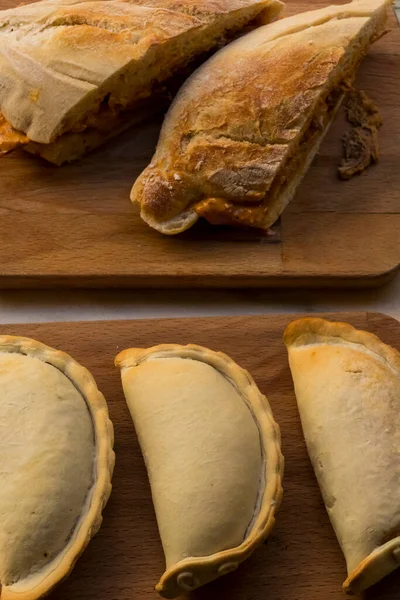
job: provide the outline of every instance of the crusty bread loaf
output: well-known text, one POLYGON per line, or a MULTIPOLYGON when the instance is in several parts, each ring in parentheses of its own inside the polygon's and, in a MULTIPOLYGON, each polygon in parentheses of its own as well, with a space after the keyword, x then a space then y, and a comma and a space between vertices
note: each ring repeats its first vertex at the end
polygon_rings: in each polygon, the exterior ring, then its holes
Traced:
POLYGON ((351 4, 330 7, 297 15, 258 29, 242 37, 217 53, 191 76, 180 90, 165 119, 155 154, 151 162, 133 186, 131 200, 140 204, 142 218, 151 226, 166 234, 174 234, 189 228, 201 215, 213 223, 253 226, 266 229, 277 219, 294 194, 296 187, 307 169, 343 97, 344 90, 354 76, 356 68, 371 42, 383 33, 386 19, 386 7, 390 0, 354 0, 351 4))
POLYGON ((262 20, 274 18, 283 6, 276 0, 94 0, 87 2, 72 0, 43 0, 39 2, 0 12, 0 111, 11 126, 20 132, 24 132, 31 141, 41 144, 49 144, 64 133, 79 132, 87 128, 87 119, 101 110, 104 118, 104 105, 109 110, 108 117, 112 118, 137 101, 150 95, 155 82, 165 81, 175 71, 184 66, 197 54, 205 52, 258 18, 262 20))

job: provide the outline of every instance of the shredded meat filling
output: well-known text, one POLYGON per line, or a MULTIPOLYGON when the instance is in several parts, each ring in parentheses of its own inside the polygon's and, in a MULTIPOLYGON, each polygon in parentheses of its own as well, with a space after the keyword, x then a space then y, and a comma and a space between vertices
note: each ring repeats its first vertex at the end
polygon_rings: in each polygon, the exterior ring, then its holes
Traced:
POLYGON ((0 155, 6 154, 14 150, 19 147, 27 144, 29 140, 25 134, 14 129, 8 122, 0 112, 0 155))
POLYGON ((352 89, 348 95, 346 105, 346 113, 347 119, 352 126, 351 130, 345 133, 343 137, 344 157, 338 169, 340 179, 348 180, 356 174, 362 173, 370 164, 377 161, 379 156, 378 130, 382 124, 382 119, 376 106, 363 91, 359 91, 352 89))

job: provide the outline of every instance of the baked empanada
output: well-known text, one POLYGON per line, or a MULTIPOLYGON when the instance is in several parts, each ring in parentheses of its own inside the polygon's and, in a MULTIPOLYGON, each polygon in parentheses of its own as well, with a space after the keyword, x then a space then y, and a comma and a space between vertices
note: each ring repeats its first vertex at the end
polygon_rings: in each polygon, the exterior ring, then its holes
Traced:
POLYGON ((400 353, 380 341, 375 335, 357 330, 348 324, 331 322, 312 318, 295 321, 285 331, 284 338, 287 348, 303 430, 308 450, 330 519, 347 562, 348 576, 342 587, 346 592, 356 593, 370 586, 398 567, 400 560, 400 353))
POLYGON ((166 571, 155 588, 164 598, 175 598, 237 568, 270 533, 282 494, 283 459, 280 449, 280 434, 267 400, 260 392, 250 375, 225 355, 197 346, 161 345, 146 350, 128 349, 119 354, 115 363, 120 366, 124 392, 147 467, 160 535, 166 558, 166 571))
POLYGON ((259 28, 219 51, 190 77, 180 90, 165 118, 154 157, 151 162, 134 184, 131 194, 132 201, 140 205, 141 217, 152 227, 165 234, 175 234, 190 228, 201 216, 214 224, 228 224, 266 229, 274 223, 292 198, 298 185, 312 161, 369 44, 383 33, 386 19, 386 7, 390 0, 355 0, 349 4, 329 7, 293 16, 259 28))
POLYGON ((106 403, 89 372, 67 355, 28 338, 0 336, 0 600, 34 600, 49 593, 56 584, 70 573, 77 559, 99 528, 102 520, 101 513, 109 497, 114 462, 112 425, 109 419, 106 403))

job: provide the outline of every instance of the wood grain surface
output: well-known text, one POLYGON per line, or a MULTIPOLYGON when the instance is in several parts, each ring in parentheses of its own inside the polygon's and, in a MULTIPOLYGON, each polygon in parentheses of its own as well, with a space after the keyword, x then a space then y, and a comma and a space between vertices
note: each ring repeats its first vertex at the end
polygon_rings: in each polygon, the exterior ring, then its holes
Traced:
MULTIPOLYGON (((348 182, 339 182, 336 171, 341 155, 341 138, 347 127, 342 109, 324 142, 318 155, 272 237, 265 237, 256 232, 211 227, 203 222, 181 236, 166 237, 152 230, 143 222, 129 200, 130 189, 136 177, 150 160, 158 137, 159 123, 151 123, 126 133, 79 162, 59 168, 19 151, 0 160, 0 287, 109 286, 152 287, 327 286, 376 285, 388 280, 395 272, 400 262, 400 83, 400 34, 393 14, 389 24, 393 30, 371 48, 359 71, 357 85, 366 91, 381 110, 385 122, 380 132, 381 160, 364 174, 348 182)), ((289 0, 286 10, 287 15, 322 6, 329 2, 289 0)), ((0 0, 0 9, 18 4, 20 0, 0 0)))
MULTIPOLYGON (((275 418, 281 427, 283 452, 285 456, 284 499, 271 537, 237 571, 218 580, 190 595, 191 600, 343 600, 341 585, 345 577, 345 564, 325 510, 305 447, 282 336, 285 327, 295 316, 267 316, 44 324, 0 326, 0 334, 27 335, 67 352, 91 370, 108 403, 115 430, 116 465, 111 498, 104 513, 104 521, 99 533, 91 542, 69 579, 58 587, 48 600, 156 600, 158 596, 153 588, 164 569, 164 561, 153 510, 147 476, 130 417, 123 397, 119 372, 113 365, 113 359, 120 350, 130 346, 145 347, 164 342, 195 343, 226 352, 243 367, 250 371, 262 392, 268 396, 275 418)), ((382 340, 400 349, 400 324, 391 318, 378 314, 353 313, 331 315, 327 318, 346 320, 354 325, 378 334, 382 340)), ((364 600, 400 600, 400 569, 365 593, 364 600)))

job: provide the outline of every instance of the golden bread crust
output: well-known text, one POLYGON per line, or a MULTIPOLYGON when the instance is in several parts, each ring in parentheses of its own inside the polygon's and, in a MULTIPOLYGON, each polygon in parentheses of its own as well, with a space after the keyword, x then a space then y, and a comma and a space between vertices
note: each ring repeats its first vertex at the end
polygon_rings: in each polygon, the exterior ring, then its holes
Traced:
POLYGON ((128 0, 94 0, 87 2, 60 0, 43 0, 39 2, 0 12, 0 111, 8 122, 17 130, 26 133, 30 140, 39 143, 49 143, 84 119, 86 115, 97 110, 106 97, 109 107, 124 107, 150 94, 155 80, 164 81, 179 67, 185 66, 194 56, 215 46, 227 30, 240 30, 250 21, 263 14, 271 0, 203 0, 196 5, 193 0, 153 0, 149 2, 128 0))
POLYGON ((360 345, 382 357, 392 368, 400 372, 400 352, 392 347, 382 342, 379 337, 369 332, 357 329, 348 323, 329 321, 319 318, 303 318, 292 322, 285 330, 283 339, 286 346, 295 346, 335 338, 360 345))
POLYGON ((315 153, 341 99, 341 94, 337 92, 329 106, 329 93, 352 80, 357 65, 369 45, 382 30, 385 21, 387 0, 356 0, 350 4, 330 7, 294 16, 257 29, 222 49, 192 75, 183 86, 166 116, 154 158, 132 187, 131 200, 140 204, 142 217, 163 233, 176 233, 187 228, 186 218, 192 223, 194 214, 204 216, 212 222, 231 223, 267 228, 275 221, 293 195, 295 186, 287 194, 284 187, 303 173, 307 158, 315 153), (178 219, 183 211, 187 217, 178 219), (178 221, 180 228, 173 225, 178 221))

